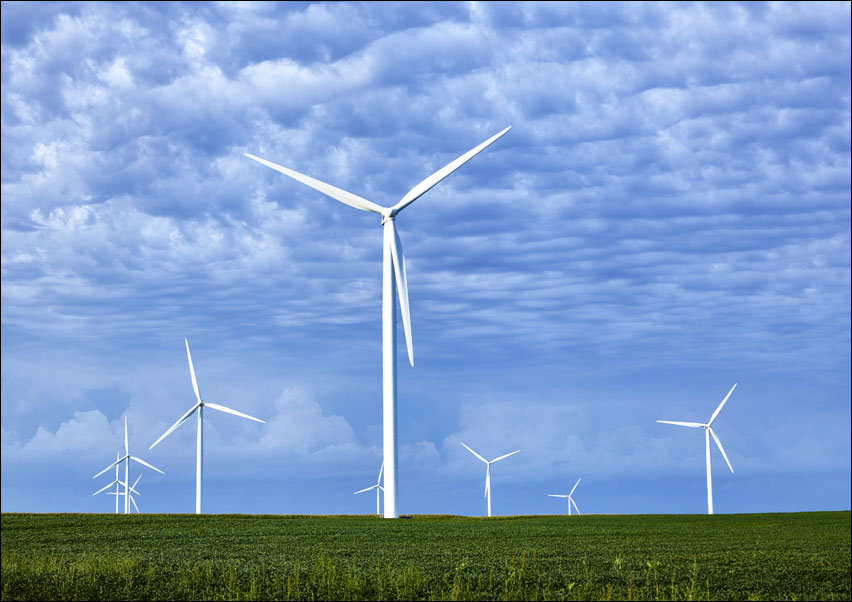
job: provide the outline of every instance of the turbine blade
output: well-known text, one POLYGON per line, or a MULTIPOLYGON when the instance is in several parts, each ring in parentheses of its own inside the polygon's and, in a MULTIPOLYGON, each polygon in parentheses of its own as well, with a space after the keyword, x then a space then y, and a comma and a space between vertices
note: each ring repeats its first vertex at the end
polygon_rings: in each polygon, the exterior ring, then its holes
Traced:
POLYGON ((177 428, 190 417, 193 412, 200 406, 200 402, 198 402, 188 411, 162 435, 148 448, 152 449, 160 442, 177 428))
POLYGON ((374 485, 367 488, 354 492, 354 494, 358 494, 363 493, 374 489, 378 486, 376 485, 374 485))
POLYGON ((380 467, 380 471, 378 476, 377 485, 381 485, 383 470, 384 463, 383 460, 380 467))
POLYGON ((569 494, 569 498, 573 494, 579 484, 581 478, 578 478, 578 481, 577 481, 569 494))
POLYGON ((486 481, 485 486, 484 497, 487 497, 490 490, 490 464, 487 464, 486 481))
POLYGON ((520 452, 521 451, 520 449, 501 456, 492 460, 491 463, 497 462, 510 456, 520 452))
POLYGON ((127 421, 127 417, 125 414, 124 434, 125 454, 129 454, 128 433, 127 421))
POLYGON ((358 209, 382 214, 383 208, 375 203, 356 195, 331 185, 315 179, 290 169, 248 153, 244 153, 244 155, 310 187, 338 201, 358 209))
POLYGON ((134 456, 130 456, 131 459, 148 467, 162 474, 164 474, 165 473, 161 470, 148 463, 141 459, 134 456))
POLYGON ((188 344, 188 341, 185 337, 185 341, 192 383, 193 387, 197 400, 200 405, 201 399, 199 389, 197 383, 196 375, 194 369, 188 344))
POLYGON ((732 473, 734 473, 733 469, 729 460, 721 444, 720 440, 712 429, 712 428, 708 427, 709 431, 716 443, 728 465, 732 473))
POLYGON ((414 366, 413 353, 413 346, 410 320, 410 316, 406 270, 402 244, 393 221, 391 221, 390 226, 393 232, 394 243, 391 249, 391 254, 396 282, 397 292, 399 300, 409 360, 412 367, 414 366))
POLYGON ((113 481, 99 490, 92 494, 92 496, 94 496, 100 493, 116 484, 116 481, 113 481))
POLYGON ((661 423, 677 425, 682 426, 698 428, 699 427, 703 427, 704 425, 700 423, 688 422, 668 421, 658 420, 655 422, 661 423))
POLYGON ((135 500, 131 494, 130 499, 130 500, 132 503, 137 512, 141 514, 141 513, 135 500))
POLYGON ((133 485, 132 484, 131 489, 135 488, 135 487, 141 479, 142 478, 142 474, 140 473, 133 485))
POLYGON ((569 498, 569 503, 572 504, 577 512, 578 516, 579 515, 581 514, 578 507, 577 506, 573 499, 574 498, 569 498))
POLYGON ((549 498, 550 497, 564 498, 569 497, 568 495, 560 494, 548 494, 549 498))
POLYGON ((488 461, 480 455, 465 444, 462 442, 460 442, 461 445, 478 458, 485 463, 488 464, 488 461))
POLYGON ((419 198, 429 190, 494 142, 506 133, 511 129, 511 125, 479 145, 467 152, 423 180, 414 187, 392 208, 393 214, 397 213, 419 198))
POLYGON ((96 478, 104 473, 111 468, 112 468, 117 465, 127 457, 128 456, 124 456, 108 466, 104 469, 92 477, 93 479, 96 478))
POLYGON ((229 408, 218 404, 206 403, 205 407, 211 408, 225 413, 229 413, 238 416, 255 421, 261 423, 265 423, 265 421, 235 410, 229 408))
POLYGON ((737 383, 734 384, 734 385, 716 409, 708 422, 708 425, 712 425, 713 422, 729 398, 736 387, 737 383))

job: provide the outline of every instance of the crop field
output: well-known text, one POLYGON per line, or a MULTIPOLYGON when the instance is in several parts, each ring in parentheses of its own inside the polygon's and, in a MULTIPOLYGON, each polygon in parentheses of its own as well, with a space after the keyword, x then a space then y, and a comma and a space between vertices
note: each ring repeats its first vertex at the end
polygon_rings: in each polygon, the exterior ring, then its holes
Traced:
POLYGON ((283 599, 316 600, 582 600, 626 599, 631 600, 850 600, 850 559, 850 511, 813 513, 729 515, 533 516, 486 518, 419 516, 389 522, 374 516, 343 516, 2 514, 2 600, 34 599, 123 600, 268 600, 283 599))

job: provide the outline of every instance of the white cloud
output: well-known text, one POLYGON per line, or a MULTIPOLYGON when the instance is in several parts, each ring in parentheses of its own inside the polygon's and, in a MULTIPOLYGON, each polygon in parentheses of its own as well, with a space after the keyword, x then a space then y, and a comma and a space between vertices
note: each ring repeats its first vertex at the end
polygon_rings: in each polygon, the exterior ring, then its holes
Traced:
POLYGON ((118 433, 112 428, 106 417, 99 410, 75 411, 72 418, 62 423, 55 432, 50 432, 42 427, 38 428, 36 434, 19 449, 21 453, 27 455, 32 454, 36 455, 53 454, 59 455, 66 452, 85 452, 103 449, 106 444, 119 441, 118 433))
POLYGON ((314 454, 339 454, 359 451, 360 446, 352 429, 344 417, 336 415, 325 415, 319 403, 314 400, 309 392, 300 387, 287 387, 274 402, 276 414, 268 420, 264 433, 258 444, 261 449, 292 453, 303 456, 314 454))

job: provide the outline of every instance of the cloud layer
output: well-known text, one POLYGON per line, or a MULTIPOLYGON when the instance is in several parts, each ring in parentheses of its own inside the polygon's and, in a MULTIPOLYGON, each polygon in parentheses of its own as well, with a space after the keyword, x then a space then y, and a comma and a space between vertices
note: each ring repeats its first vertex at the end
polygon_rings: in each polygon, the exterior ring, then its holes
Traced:
POLYGON ((110 436, 124 411, 152 438, 185 410, 187 386, 181 339, 187 335, 206 357, 206 389, 271 418, 265 431, 241 427, 221 441, 246 454, 300 458, 329 467, 347 458, 371 475, 380 447, 379 330, 381 241, 377 216, 356 212, 242 156, 251 152, 389 206, 418 181, 509 124, 512 132, 400 214, 397 225, 405 247, 417 369, 400 373, 401 431, 413 471, 459 475, 463 437, 479 437, 482 445, 527 446, 531 453, 516 465, 543 477, 569 461, 610 475, 678 467, 683 438, 653 429, 653 419, 705 413, 734 381, 746 381, 749 396, 733 430, 744 463, 758 471, 782 464, 846 470, 850 464, 848 427, 850 391, 850 12, 848 3, 803 4, 413 3, 389 4, 190 3, 5 3, 2 7, 2 279, 4 491, 18 464, 110 436), (749 438, 741 424, 767 414, 776 437, 749 438), (798 443, 781 442, 800 427, 798 443))

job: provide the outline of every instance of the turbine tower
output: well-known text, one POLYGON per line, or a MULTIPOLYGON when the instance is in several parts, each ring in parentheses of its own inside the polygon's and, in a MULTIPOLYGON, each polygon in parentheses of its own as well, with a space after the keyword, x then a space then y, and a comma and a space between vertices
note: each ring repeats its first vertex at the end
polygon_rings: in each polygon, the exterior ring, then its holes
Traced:
POLYGON ((376 514, 381 516, 380 507, 380 492, 384 491, 384 487, 381 485, 384 462, 382 462, 380 470, 376 484, 364 489, 354 492, 354 494, 358 494, 366 492, 376 488, 376 514))
MULTIPOLYGON (((130 459, 163 474, 165 474, 159 469, 139 458, 131 455, 129 451, 127 418, 125 415, 125 431, 124 435, 125 455, 121 457, 101 471, 92 477, 96 478, 114 466, 117 467, 121 462, 125 462, 125 477, 124 482, 117 482, 124 486, 124 513, 128 515, 130 500, 128 482, 129 484, 129 465, 130 459)), ((116 483, 114 482, 107 486, 108 487, 116 483)))
POLYGON ((196 403, 189 410, 148 448, 152 449, 182 424, 189 419, 192 414, 197 411, 196 474, 196 514, 201 514, 202 486, 202 480, 203 432, 203 414, 205 407, 238 416, 261 423, 266 422, 259 419, 218 404, 204 402, 201 398, 192 361, 187 338, 185 342, 192 384, 196 398, 196 403))
POLYGON ((384 486, 384 518, 399 518, 397 503, 398 457, 396 336, 396 299, 398 295, 410 365, 414 366, 407 284, 402 244, 395 227, 395 218, 402 210, 510 130, 509 126, 423 180, 405 194, 399 202, 390 207, 384 207, 354 194, 251 154, 245 155, 338 201, 360 210, 373 212, 380 215, 383 228, 383 284, 382 319, 383 413, 383 458, 389 469, 385 471, 384 486))
POLYGON ((578 515, 580 515, 579 509, 573 499, 572 496, 578 485, 581 479, 582 478, 578 478, 578 480, 575 484, 570 493, 566 495, 564 494, 548 494, 549 497, 563 498, 567 498, 568 502, 568 515, 571 516, 571 509, 572 503, 578 515))
POLYGON ((459 443, 475 456, 486 464, 486 476, 484 497, 487 497, 487 516, 492 517, 491 508, 490 466, 494 463, 506 458, 517 453, 522 450, 517 450, 501 456, 489 461, 462 442, 459 443))
POLYGON ((738 384, 736 382, 729 392, 715 410, 707 423, 668 421, 658 420, 657 423, 662 423, 695 428, 704 428, 705 432, 706 474, 707 484, 708 514, 713 515, 712 483, 711 476, 710 436, 712 436, 732 473, 734 472, 730 462, 723 448, 720 440, 712 429, 711 426, 716 418, 738 384))

